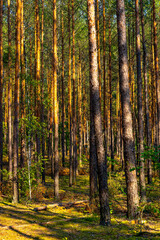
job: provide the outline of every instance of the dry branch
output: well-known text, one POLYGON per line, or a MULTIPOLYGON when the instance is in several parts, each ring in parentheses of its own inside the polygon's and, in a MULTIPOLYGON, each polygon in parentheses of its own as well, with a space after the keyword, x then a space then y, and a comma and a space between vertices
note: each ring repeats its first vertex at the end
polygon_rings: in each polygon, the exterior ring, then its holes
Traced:
POLYGON ((66 203, 56 203, 45 206, 37 207, 32 210, 37 211, 41 211, 49 209, 47 208, 62 207, 67 207, 67 208, 72 206, 80 204, 87 203, 90 201, 86 200, 80 200, 82 201, 78 201, 66 203))

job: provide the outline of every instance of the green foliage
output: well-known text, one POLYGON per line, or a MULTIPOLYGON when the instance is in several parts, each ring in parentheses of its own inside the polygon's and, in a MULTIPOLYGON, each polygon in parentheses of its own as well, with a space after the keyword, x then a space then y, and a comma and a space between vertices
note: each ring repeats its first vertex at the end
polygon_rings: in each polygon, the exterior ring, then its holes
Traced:
MULTIPOLYGON (((85 157, 87 156, 82 154, 81 158, 83 166, 84 165, 87 163, 89 163, 89 161, 87 157, 85 157)), ((80 158, 81 157, 78 157, 78 161, 80 158)))
POLYGON ((149 213, 153 215, 152 216, 160 218, 160 208, 159 204, 151 202, 152 203, 147 204, 144 211, 145 213, 149 213))
POLYGON ((40 155, 38 159, 38 162, 33 161, 29 169, 27 165, 26 166, 20 169, 18 169, 18 173, 19 185, 20 188, 19 189, 20 194, 23 198, 27 199, 29 190, 29 172, 30 174, 30 179, 31 187, 34 188, 38 186, 38 177, 41 177, 41 174, 43 170, 43 161, 47 161, 46 159, 44 160, 40 155), (39 174, 37 173, 38 171, 39 173, 39 174))
POLYGON ((10 179, 9 178, 9 172, 5 169, 4 169, 0 172, 2 172, 3 178, 3 183, 1 183, 1 193, 6 196, 7 196, 7 199, 10 200, 12 199, 12 183, 10 179))
POLYGON ((119 165, 118 161, 115 159, 111 159, 111 157, 107 157, 107 161, 109 165, 110 164, 116 166, 114 165, 119 165))
POLYGON ((160 169, 160 163, 159 159, 160 155, 160 146, 156 147, 158 146, 151 146, 150 148, 146 147, 145 146, 145 150, 142 154, 143 159, 144 157, 144 161, 150 159, 152 159, 150 160, 154 163, 154 167, 157 171, 158 170, 160 169))

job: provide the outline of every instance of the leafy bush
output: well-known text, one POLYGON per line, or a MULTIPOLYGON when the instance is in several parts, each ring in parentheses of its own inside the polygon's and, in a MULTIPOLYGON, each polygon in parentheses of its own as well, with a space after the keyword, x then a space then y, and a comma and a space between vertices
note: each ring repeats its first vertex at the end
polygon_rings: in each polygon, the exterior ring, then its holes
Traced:
POLYGON ((144 157, 144 161, 150 159, 151 159, 152 163, 153 162, 155 170, 160 170, 160 163, 159 159, 160 155, 160 146, 150 146, 152 147, 147 148, 149 147, 145 147, 145 150, 142 154, 143 159, 144 157))

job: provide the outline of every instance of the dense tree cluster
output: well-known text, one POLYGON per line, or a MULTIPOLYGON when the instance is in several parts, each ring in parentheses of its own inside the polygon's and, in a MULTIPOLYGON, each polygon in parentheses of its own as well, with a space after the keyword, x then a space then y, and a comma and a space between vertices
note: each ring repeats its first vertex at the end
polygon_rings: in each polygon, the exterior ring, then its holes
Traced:
POLYGON ((160 174, 160 112, 159 55, 159 18, 158 14, 160 7, 159 1, 153 0, 106 0, 100 1, 89 0, 85 1, 79 0, 34 0, 20 0, 6 1, 0 0, 0 170, 0 185, 2 194, 4 189, 4 182, 3 178, 7 169, 13 195, 13 202, 17 203, 23 194, 23 171, 27 171, 27 181, 30 199, 32 198, 32 176, 34 171, 36 181, 45 184, 46 172, 54 179, 54 197, 59 200, 59 167, 69 168, 69 186, 76 184, 76 177, 83 165, 86 158, 90 165, 90 203, 94 201, 95 193, 99 190, 101 225, 110 224, 110 216, 107 180, 108 173, 117 171, 117 165, 121 165, 121 170, 125 171, 127 191, 128 218, 135 218, 138 211, 139 201, 146 203, 146 184, 152 184, 152 178, 160 174), (140 185, 140 200, 138 194, 140 185))

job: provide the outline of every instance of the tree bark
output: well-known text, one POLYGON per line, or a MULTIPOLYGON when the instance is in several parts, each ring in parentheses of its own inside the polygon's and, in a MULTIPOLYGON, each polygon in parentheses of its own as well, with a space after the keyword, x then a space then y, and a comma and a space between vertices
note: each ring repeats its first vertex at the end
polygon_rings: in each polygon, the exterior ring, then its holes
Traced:
POLYGON ((72 92, 71 75, 71 33, 70 24, 71 20, 70 15, 70 0, 68 0, 68 25, 69 41, 69 64, 68 81, 68 99, 69 103, 68 110, 68 119, 69 125, 68 123, 70 135, 70 146, 69 166, 69 185, 71 188, 73 181, 73 177, 72 179, 73 171, 72 155, 72 138, 73 140, 72 131, 72 114, 71 110, 72 100, 72 92))
POLYGON ((14 170, 13 177, 13 202, 16 203, 17 203, 19 199, 18 194, 18 177, 17 173, 18 167, 18 161, 19 157, 18 156, 18 152, 19 126, 19 89, 20 71, 20 0, 17 0, 16 3, 16 52, 15 79, 14 99, 14 134, 13 138, 14 156, 14 165, 13 172, 14 170))
POLYGON ((3 177, 2 172, 1 172, 3 168, 3 109, 2 105, 3 89, 3 44, 2 33, 3 17, 3 0, 1 0, 0 3, 0 183, 2 183, 3 177))
POLYGON ((77 150, 76 135, 76 90, 75 67, 75 25, 74 8, 74 0, 72 0, 72 50, 73 48, 72 57, 72 69, 73 73, 72 77, 73 83, 73 119, 72 117, 73 123, 73 183, 75 183, 76 179, 76 175, 77 161, 77 157, 76 159, 77 154, 77 150))
POLYGON ((21 25, 20 29, 21 33, 21 52, 21 82, 20 86, 21 92, 21 99, 20 106, 21 116, 22 122, 20 132, 21 141, 20 156, 20 164, 22 168, 24 166, 25 154, 25 127, 23 121, 23 120, 25 116, 25 69, 24 52, 24 28, 23 17, 24 19, 23 12, 23 1, 25 0, 21 0, 21 10, 20 8, 21 14, 21 25))
MULTIPOLYGON (((44 121, 44 102, 43 104, 44 98, 44 49, 43 51, 44 47, 43 48, 44 40, 44 0, 42 0, 42 17, 41 34, 41 80, 42 84, 41 89, 41 124, 43 125, 44 121)), ((44 134, 43 126, 42 127, 42 135, 41 139, 42 155, 42 168, 43 166, 42 173, 42 182, 44 185, 45 181, 45 159, 44 161, 45 155, 45 141, 44 136, 45 132, 44 134)))
POLYGON ((62 11, 61 17, 62 21, 62 164, 64 168, 65 164, 65 156, 64 141, 65 138, 64 133, 64 114, 65 116, 64 111, 64 29, 63 14, 63 9, 62 11))
POLYGON ((78 100, 78 105, 79 121, 79 166, 81 169, 82 163, 82 81, 81 66, 81 51, 79 46, 79 72, 78 87, 79 88, 78 92, 79 102, 78 100))
POLYGON ((95 131, 96 145, 97 158, 98 166, 99 190, 100 206, 100 224, 103 225, 109 225, 110 223, 110 213, 108 197, 107 175, 107 171, 105 157, 104 140, 102 126, 101 108, 100 105, 99 87, 98 74, 97 53, 96 34, 95 21, 95 17, 94 0, 89 0, 87 1, 88 9, 88 19, 89 39, 89 43, 90 65, 90 79, 91 95, 93 110, 94 127, 95 131))
POLYGON ((143 117, 142 96, 142 87, 141 68, 141 56, 140 37, 140 31, 139 27, 140 23, 139 22, 139 4, 138 0, 135 0, 136 21, 136 47, 137 65, 137 90, 138 108, 138 147, 139 151, 138 152, 140 164, 140 189, 141 201, 144 202, 146 201, 145 179, 144 164, 144 158, 141 157, 141 155, 144 151, 144 136, 143 117))
POLYGON ((100 1, 96 0, 96 11, 97 9, 96 14, 96 20, 97 36, 97 42, 98 58, 98 72, 99 84, 99 88, 100 100, 101 102, 101 63, 100 48, 100 31, 99 27, 100 29, 99 24, 99 2, 100 1))
POLYGON ((12 111, 11 107, 12 101, 12 88, 11 71, 11 27, 10 10, 10 0, 8 0, 8 144, 9 162, 9 178, 12 179, 12 172, 13 168, 12 157, 12 111))
POLYGON ((159 147, 160 144, 160 92, 159 75, 159 63, 158 54, 157 37, 157 28, 156 17, 155 0, 153 0, 153 25, 154 41, 154 56, 155 72, 156 89, 157 109, 157 129, 158 136, 157 143, 159 147))
MULTIPOLYGON (((40 58, 40 28, 39 11, 39 5, 38 0, 36 0, 35 4, 36 10, 35 22, 36 34, 35 45, 36 43, 36 52, 35 56, 36 60, 36 70, 35 68, 36 74, 36 81, 37 85, 35 87, 35 93, 36 100, 35 98, 36 108, 36 113, 37 121, 41 122, 40 121, 40 110, 41 106, 40 101, 40 71, 41 67, 40 58)), ((36 159, 37 163, 39 162, 40 158, 40 133, 38 130, 36 133, 36 159)), ((39 165, 37 168, 37 179, 39 183, 40 181, 40 176, 41 170, 39 165)))
MULTIPOLYGON (((144 79, 145 97, 145 119, 146 125, 145 123, 146 130, 145 128, 146 137, 147 147, 149 148, 151 145, 151 136, 150 132, 151 128, 150 129, 149 112, 148 94, 148 87, 147 70, 147 57, 146 44, 145 35, 144 22, 143 5, 143 0, 140 1, 141 7, 141 17, 142 35, 143 53, 143 71, 144 79)), ((148 160, 148 175, 147 173, 148 179, 148 183, 151 184, 152 180, 152 163, 150 157, 148 160)))
POLYGON ((54 152, 55 156, 54 163, 54 190, 55 198, 59 199, 59 164, 58 145, 58 108, 57 89, 57 15, 56 0, 53 0, 53 68, 54 86, 54 115, 55 133, 54 138, 55 142, 54 147, 55 147, 54 152))
POLYGON ((112 64, 111 60, 112 62, 111 43, 111 20, 109 15, 109 77, 108 75, 109 83, 109 109, 110 115, 109 113, 110 119, 109 131, 110 139, 110 148, 111 156, 110 154, 111 158, 111 170, 114 171, 114 156, 113 139, 113 134, 112 117, 112 65, 110 64, 112 64))
POLYGON ((105 159, 107 165, 107 138, 106 121, 107 117, 106 110, 106 23, 105 6, 105 0, 103 0, 103 81, 104 85, 103 90, 103 121, 104 127, 103 125, 104 131, 104 139, 105 155, 105 159))
POLYGON ((137 182, 135 166, 135 157, 134 142, 133 133, 132 126, 133 128, 132 121, 130 97, 129 87, 128 68, 127 45, 126 34, 125 9, 124 0, 117 0, 117 17, 118 39, 119 61, 120 90, 121 95, 122 113, 122 120, 123 134, 124 148, 125 170, 126 177, 127 193, 127 210, 129 218, 135 218, 137 214, 137 210, 139 203, 137 182))

